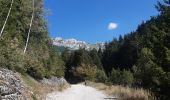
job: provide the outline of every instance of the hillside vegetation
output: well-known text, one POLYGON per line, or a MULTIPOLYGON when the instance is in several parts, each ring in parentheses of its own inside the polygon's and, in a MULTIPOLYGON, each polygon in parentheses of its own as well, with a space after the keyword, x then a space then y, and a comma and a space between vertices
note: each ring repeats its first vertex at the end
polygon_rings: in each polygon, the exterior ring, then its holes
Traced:
MULTIPOLYGON (((0 39, 0 67, 2 67, 17 71, 23 73, 27 73, 33 77, 37 79, 41 79, 44 77, 57 76, 59 77, 64 76, 64 62, 63 62, 50 44, 51 41, 49 37, 48 38, 48 33, 47 26, 45 18, 45 12, 43 8, 43 0, 35 0, 34 3, 34 7, 32 5, 33 1, 31 0, 14 0, 13 5, 11 8, 11 12, 5 26, 1 36, 0 39), (24 53, 24 49, 26 44, 29 28, 30 30, 30 23, 32 15, 33 10, 34 8, 34 13, 33 14, 34 16, 32 25, 30 33, 30 37, 28 42, 28 46, 25 55, 24 53)), ((0 29, 3 27, 5 19, 7 18, 7 14, 11 4, 11 0, 0 0, 0 29)))

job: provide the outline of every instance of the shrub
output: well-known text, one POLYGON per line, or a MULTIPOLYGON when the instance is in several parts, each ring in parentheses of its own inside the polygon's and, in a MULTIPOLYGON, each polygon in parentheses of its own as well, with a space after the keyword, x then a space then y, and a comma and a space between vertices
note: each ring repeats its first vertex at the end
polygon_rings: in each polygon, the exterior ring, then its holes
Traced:
POLYGON ((131 86, 133 83, 134 79, 133 75, 130 71, 124 70, 121 72, 121 83, 119 84, 122 84, 126 86, 126 85, 131 86))
POLYGON ((74 72, 74 76, 81 78, 83 80, 88 80, 95 81, 96 79, 97 67, 95 66, 82 64, 76 68, 74 72))
POLYGON ((104 71, 102 70, 98 70, 96 74, 96 78, 98 82, 103 82, 103 83, 107 82, 107 77, 104 71))
POLYGON ((109 81, 113 84, 119 85, 130 86, 132 85, 134 79, 133 75, 130 71, 124 70, 122 71, 118 70, 120 69, 116 70, 113 68, 111 73, 109 77, 109 81))
POLYGON ((45 76, 46 72, 45 74, 45 68, 41 65, 44 65, 42 63, 35 59, 27 59, 26 65, 25 66, 27 70, 26 72, 30 75, 36 79, 41 79, 45 76))

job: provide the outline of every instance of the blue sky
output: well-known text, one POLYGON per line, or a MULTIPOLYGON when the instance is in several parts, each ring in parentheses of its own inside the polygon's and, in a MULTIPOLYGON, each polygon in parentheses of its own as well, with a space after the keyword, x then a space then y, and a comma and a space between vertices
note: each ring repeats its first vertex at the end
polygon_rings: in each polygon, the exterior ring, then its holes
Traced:
POLYGON ((45 7, 46 9, 50 9, 51 15, 47 16, 49 32, 50 33, 50 37, 54 38, 55 37, 62 37, 66 39, 69 38, 73 38, 91 43, 102 42, 106 42, 110 41, 114 38, 119 37, 119 35, 123 35, 135 30, 136 30, 137 26, 143 21, 149 20, 151 16, 156 16, 158 13, 156 9, 155 8, 156 3, 157 5, 157 0, 46 0, 44 1, 45 7))

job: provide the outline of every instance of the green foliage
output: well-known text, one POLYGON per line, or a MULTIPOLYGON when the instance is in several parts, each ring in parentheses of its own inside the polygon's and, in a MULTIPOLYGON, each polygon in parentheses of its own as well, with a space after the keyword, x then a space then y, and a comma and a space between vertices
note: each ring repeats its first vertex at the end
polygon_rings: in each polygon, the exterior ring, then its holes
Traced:
POLYGON ((76 68, 72 70, 75 77, 77 77, 81 80, 88 80, 95 81, 96 78, 97 68, 96 66, 86 65, 88 64, 82 64, 76 67, 76 68))
POLYGON ((170 88, 169 90, 170 86, 170 72, 168 72, 164 77, 162 80, 162 84, 160 88, 161 88, 161 93, 159 94, 158 95, 160 99, 164 100, 168 100, 170 97, 169 92, 170 94, 170 88))
POLYGON ((163 59, 162 64, 164 67, 165 71, 170 72, 170 66, 169 68, 170 64, 170 49, 166 48, 163 50, 165 50, 163 59))
POLYGON ((101 69, 104 68, 102 66, 101 59, 99 57, 97 50, 94 49, 90 51, 89 54, 94 64, 101 69))
POLYGON ((50 70, 51 74, 51 75, 55 76, 60 77, 64 76, 65 67, 64 66, 64 62, 62 61, 60 56, 55 52, 55 49, 52 45, 50 48, 50 58, 48 64, 48 68, 47 68, 49 72, 50 70))
POLYGON ((161 83, 161 79, 164 75, 165 73, 162 69, 162 68, 158 66, 158 65, 153 62, 154 58, 152 53, 150 49, 144 48, 143 48, 141 52, 141 54, 136 66, 137 67, 137 71, 135 73, 138 85, 144 86, 146 88, 156 91, 156 87, 159 87, 161 83))
POLYGON ((131 68, 134 63, 136 62, 137 56, 137 49, 136 45, 134 41, 134 39, 128 39, 135 36, 131 35, 130 33, 129 36, 125 36, 124 40, 119 40, 115 39, 111 42, 107 44, 106 45, 106 49, 105 49, 103 54, 102 61, 103 66, 107 73, 108 75, 111 72, 112 68, 113 65, 115 69, 119 68, 122 69, 127 68, 131 68))
POLYGON ((147 48, 143 48, 141 52, 141 54, 136 66, 135 71, 134 69, 136 81, 135 83, 139 86, 145 87, 145 88, 149 89, 154 92, 158 99, 162 99, 165 100, 169 99, 168 93, 170 92, 166 89, 170 86, 168 82, 169 82, 169 80, 168 73, 164 72, 162 68, 163 67, 158 66, 154 61, 155 57, 154 58, 153 54, 150 49, 147 48))
POLYGON ((30 59, 27 55, 27 58, 25 68, 27 69, 27 73, 36 79, 42 79, 45 75, 45 70, 43 66, 43 63, 38 61, 38 60, 35 59, 37 58, 31 58, 30 56, 30 59))
POLYGON ((134 79, 133 75, 130 71, 124 70, 122 71, 118 70, 120 69, 116 70, 113 68, 109 78, 109 81, 113 84, 122 85, 127 86, 131 86, 133 83, 134 79))
POLYGON ((96 79, 99 83, 100 82, 106 83, 108 79, 104 71, 102 70, 98 70, 96 74, 96 79))
MULTIPOLYGON (((21 54, 19 50, 17 51, 11 48, 7 48, 3 45, 0 44, 1 48, 0 49, 0 66, 6 68, 13 70, 16 70, 20 72, 21 73, 25 73, 26 70, 25 70, 23 66, 25 65, 24 57, 25 56, 21 54)), ((12 45, 11 46, 12 48, 12 45)))
MULTIPOLYGON (((59 55, 48 44, 50 40, 48 36, 48 32, 46 22, 44 18, 45 13, 44 13, 42 4, 43 0, 35 0, 35 11, 33 23, 30 36, 30 40, 28 45, 28 49, 25 55, 23 54, 24 46, 26 42, 27 33, 29 28, 29 24, 31 19, 32 9, 32 1, 30 0, 14 0, 14 3, 8 20, 2 36, 0 39, 0 67, 8 68, 22 73, 24 74, 26 72, 30 75, 37 79, 41 79, 44 77, 56 76, 59 77, 64 76, 64 63, 61 59, 59 55)), ((0 18, 1 16, 0 25, 0 29, 1 29, 8 12, 10 6, 11 0, 0 0, 0 18)))
POLYGON ((87 51, 84 49, 82 49, 74 51, 69 51, 67 48, 62 54, 62 58, 64 62, 65 60, 66 70, 66 74, 65 72, 67 80, 70 80, 72 82, 74 80, 80 82, 78 81, 88 80, 101 82, 105 82, 107 81, 107 77, 103 69, 103 68, 100 57, 99 58, 98 51, 96 50, 87 51))
POLYGON ((70 51, 66 48, 62 54, 62 58, 64 62, 69 63, 70 57, 71 55, 70 51))
POLYGON ((110 75, 109 80, 110 81, 114 84, 119 84, 120 82, 119 83, 120 79, 120 70, 116 70, 113 68, 110 75))
POLYGON ((104 71, 97 68, 97 66, 88 65, 84 64, 82 64, 76 68, 72 70, 75 77, 79 78, 81 80, 87 80, 101 82, 106 82, 107 81, 107 77, 104 71))
POLYGON ((120 84, 122 74, 120 74, 124 69, 127 70, 133 70, 134 78, 135 78, 134 85, 138 87, 139 86, 143 87, 150 90, 155 93, 158 99, 165 100, 169 100, 170 98, 168 95, 169 91, 169 81, 168 74, 170 71, 170 17, 170 7, 169 0, 164 0, 164 4, 163 2, 158 2, 158 4, 156 7, 160 13, 158 16, 154 17, 138 26, 137 30, 126 35, 122 38, 121 36, 117 41, 117 39, 113 39, 113 41, 109 43, 106 44, 106 48, 102 56, 102 62, 103 66, 108 76, 110 72, 111 73, 110 80, 115 84, 120 84), (112 68, 119 69, 121 70, 112 70, 112 68))
POLYGON ((127 86, 131 86, 132 85, 134 81, 134 77, 132 73, 130 71, 124 70, 121 72, 121 82, 120 83, 126 86, 127 84, 127 86))

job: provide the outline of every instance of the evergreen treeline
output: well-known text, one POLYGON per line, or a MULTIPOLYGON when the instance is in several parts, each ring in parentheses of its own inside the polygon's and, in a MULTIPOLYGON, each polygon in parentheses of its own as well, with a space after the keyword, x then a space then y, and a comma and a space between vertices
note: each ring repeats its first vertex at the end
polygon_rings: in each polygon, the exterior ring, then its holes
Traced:
POLYGON ((62 55, 63 60, 66 62, 66 78, 68 78, 72 81, 80 81, 88 80, 99 81, 119 85, 137 87, 141 87, 153 92, 156 95, 157 99, 164 100, 170 100, 170 94, 169 96, 170 90, 170 5, 168 1, 163 2, 165 3, 160 3, 155 7, 159 10, 159 15, 155 17, 151 17, 151 19, 145 22, 138 26, 137 30, 126 35, 124 37, 120 36, 119 39, 114 39, 110 43, 106 43, 106 49, 103 51, 100 50, 98 51, 95 50, 87 51, 83 49, 71 52, 67 50, 64 51, 62 55))
MULTIPOLYGON (((126 35, 122 38, 121 35, 119 39, 115 39, 111 42, 107 44, 106 45, 106 49, 103 54, 102 61, 103 67, 108 75, 110 75, 112 82, 118 84, 116 83, 122 84, 119 79, 123 77, 125 75, 121 72, 120 76, 117 72, 127 70, 129 71, 129 75, 123 79, 128 79, 128 82, 129 81, 134 78, 133 83, 131 85, 139 87, 143 87, 154 92, 158 99, 165 100, 166 100, 170 99, 169 92, 170 94, 170 4, 167 0, 162 4, 163 3, 159 3, 156 7, 160 13, 157 17, 153 17, 148 21, 142 23, 135 32, 132 32, 126 35), (133 77, 133 78, 130 78, 130 76, 133 77), (116 69, 117 71, 114 70, 116 69), (118 82, 117 80, 118 77, 118 82)), ((127 81, 123 84, 123 85, 128 83, 126 83, 127 81)))
MULTIPOLYGON (((27 50, 25 54, 24 53, 24 49, 26 42, 27 36, 30 26, 31 17, 33 9, 32 4, 33 0, 14 0, 9 17, 6 24, 2 35, 0 38, 0 67, 8 68, 12 70, 18 71, 22 73, 27 73, 37 79, 41 79, 44 77, 57 76, 59 77, 64 76, 64 63, 59 56, 54 50, 56 50, 50 45, 49 45, 51 41, 49 37, 48 38, 48 33, 46 21, 44 17, 45 13, 43 9, 43 0, 35 0, 34 16, 33 23, 31 28, 30 37, 27 50)), ((11 0, 0 0, 0 29, 3 27, 7 14, 11 4, 11 0)))
POLYGON ((65 63, 66 69, 65 77, 70 83, 74 83, 87 80, 96 81, 105 82, 107 78, 102 66, 101 59, 98 55, 99 55, 97 50, 86 51, 85 49, 82 49, 74 51, 70 51, 67 49, 62 53, 62 57, 65 63))

